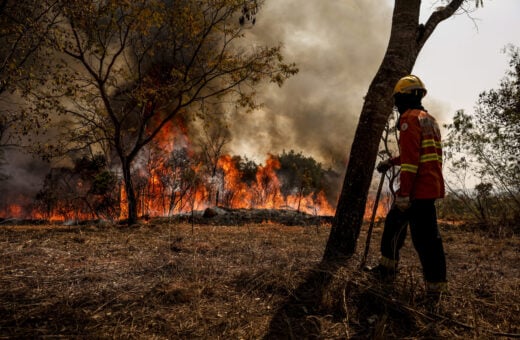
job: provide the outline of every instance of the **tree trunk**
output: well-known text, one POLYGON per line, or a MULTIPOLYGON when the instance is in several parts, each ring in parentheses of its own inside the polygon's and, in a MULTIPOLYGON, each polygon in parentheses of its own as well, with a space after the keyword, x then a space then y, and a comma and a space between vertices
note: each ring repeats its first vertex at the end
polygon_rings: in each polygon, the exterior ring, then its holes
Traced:
POLYGON ((379 146, 383 131, 393 106, 392 92, 395 84, 401 77, 411 73, 420 50, 439 22, 451 16, 455 11, 462 4, 463 0, 454 0, 447 6, 433 13, 425 25, 419 25, 420 0, 396 0, 392 20, 391 34, 385 56, 370 86, 366 96, 351 149, 346 174, 333 221, 331 230, 323 257, 323 261, 336 262, 349 258, 354 254, 357 241, 362 225, 366 202, 379 146))
POLYGON ((131 175, 131 161, 127 158, 121 157, 122 168, 127 199, 128 218, 127 221, 128 225, 131 225, 137 222, 137 203, 135 193, 133 186, 131 175))

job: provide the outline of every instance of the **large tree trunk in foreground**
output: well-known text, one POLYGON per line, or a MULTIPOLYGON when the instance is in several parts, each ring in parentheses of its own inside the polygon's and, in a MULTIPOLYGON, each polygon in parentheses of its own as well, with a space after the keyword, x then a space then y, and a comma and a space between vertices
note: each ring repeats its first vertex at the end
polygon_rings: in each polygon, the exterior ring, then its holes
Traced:
POLYGON ((430 17, 425 25, 419 25, 420 0, 396 0, 393 13, 391 33, 387 50, 381 65, 372 82, 367 93, 358 124, 351 150, 346 174, 323 259, 324 261, 337 262, 341 260, 350 258, 354 253, 363 220, 364 211, 381 137, 386 123, 393 107, 392 93, 394 85, 401 77, 411 73, 419 52, 437 25, 443 20, 453 15, 463 2, 463 0, 454 0, 447 6, 434 12, 430 17))

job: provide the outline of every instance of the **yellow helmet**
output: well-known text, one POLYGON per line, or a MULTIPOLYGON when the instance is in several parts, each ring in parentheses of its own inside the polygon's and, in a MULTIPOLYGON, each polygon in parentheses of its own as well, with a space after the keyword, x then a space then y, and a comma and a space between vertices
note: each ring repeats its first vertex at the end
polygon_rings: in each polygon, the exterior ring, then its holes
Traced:
POLYGON ((417 76, 413 75, 408 75, 401 78, 397 83, 394 88, 393 95, 400 93, 405 94, 411 94, 415 92, 413 91, 420 90, 423 98, 426 95, 427 91, 422 81, 417 76))

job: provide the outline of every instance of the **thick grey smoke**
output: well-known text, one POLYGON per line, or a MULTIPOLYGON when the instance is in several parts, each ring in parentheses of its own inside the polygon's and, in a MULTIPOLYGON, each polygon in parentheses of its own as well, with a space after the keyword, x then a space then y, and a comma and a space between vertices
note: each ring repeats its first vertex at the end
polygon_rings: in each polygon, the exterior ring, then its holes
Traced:
MULTIPOLYGON (((276 45, 280 43, 284 46, 283 51, 287 62, 296 62, 300 70, 298 74, 287 81, 281 89, 272 83, 257 90, 258 101, 265 104, 262 109, 251 113, 236 112, 229 123, 232 135, 230 153, 249 157, 263 163, 267 154, 293 150, 315 158, 326 166, 332 166, 339 170, 343 170, 363 102, 363 97, 383 57, 388 39, 391 19, 391 11, 386 2, 378 0, 266 0, 256 19, 256 25, 246 31, 247 43, 251 45, 276 45)), ((40 189, 49 164, 33 159, 28 155, 11 152, 6 155, 8 164, 5 171, 12 177, 0 184, 1 203, 7 203, 7 198, 15 194, 34 194, 40 189)))
POLYGON ((256 25, 246 33, 252 39, 251 43, 275 45, 281 42, 286 61, 296 62, 301 72, 290 79, 280 88, 274 85, 266 86, 257 99, 266 105, 260 110, 235 117, 237 124, 232 126, 233 137, 232 148, 234 153, 253 155, 262 159, 267 152, 276 153, 291 149, 312 156, 327 165, 344 165, 357 123, 363 102, 363 97, 383 57, 388 40, 391 20, 391 9, 383 2, 376 0, 328 0, 324 1, 268 0, 257 16, 256 25))

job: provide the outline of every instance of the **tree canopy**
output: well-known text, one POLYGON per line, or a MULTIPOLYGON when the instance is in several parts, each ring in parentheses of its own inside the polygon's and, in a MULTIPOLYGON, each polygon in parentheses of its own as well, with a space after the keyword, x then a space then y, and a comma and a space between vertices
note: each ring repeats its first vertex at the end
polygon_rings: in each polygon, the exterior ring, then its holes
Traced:
MULTIPOLYGON (((500 83, 498 88, 482 92, 479 97, 475 111, 472 115, 460 110, 456 113, 451 124, 447 125, 448 133, 445 143, 447 158, 450 162, 451 172, 459 172, 477 179, 475 198, 489 197, 491 190, 504 198, 500 204, 506 207, 515 214, 520 215, 520 56, 518 47, 510 46, 508 50, 510 57, 510 69, 500 83)), ((452 183, 453 190, 461 189, 467 183, 452 183)), ((464 177, 458 176, 459 181, 464 177)), ((483 209, 478 209, 480 214, 483 209)))
POLYGON ((15 109, 18 104, 11 98, 14 92, 20 89, 20 83, 33 76, 33 70, 39 66, 38 59, 45 56, 44 48, 48 32, 55 23, 56 17, 53 13, 57 8, 57 1, 53 0, 36 2, 27 0, 1 0, 0 5, 0 101, 3 105, 0 109, 0 180, 8 178, 1 170, 2 166, 6 164, 5 155, 6 149, 19 146, 21 137, 30 134, 33 124, 37 126, 41 121, 28 117, 25 113, 15 109))

